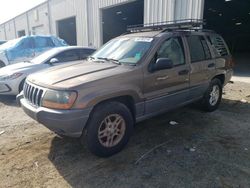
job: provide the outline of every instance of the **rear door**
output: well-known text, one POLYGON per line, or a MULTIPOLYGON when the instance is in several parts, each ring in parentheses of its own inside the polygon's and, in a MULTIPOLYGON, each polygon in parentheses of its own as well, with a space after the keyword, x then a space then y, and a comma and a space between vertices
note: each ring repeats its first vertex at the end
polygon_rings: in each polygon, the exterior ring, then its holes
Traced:
POLYGON ((201 35, 188 35, 190 36, 186 36, 187 46, 189 48, 190 54, 189 60, 191 64, 190 81, 190 99, 194 99, 199 98, 203 95, 206 90, 207 89, 210 82, 211 76, 215 71, 215 60, 213 59, 212 58, 210 50, 208 46, 208 43, 205 37, 201 35))
POLYGON ((169 38, 163 41, 154 56, 149 65, 149 70, 151 66, 153 66, 158 58, 168 58, 173 61, 174 67, 170 69, 161 70, 153 72, 146 70, 144 76, 144 95, 146 99, 145 108, 146 114, 152 114, 167 110, 176 107, 181 104, 185 103, 188 97, 189 79, 189 75, 190 67, 186 60, 185 52, 183 44, 182 36, 178 36, 169 38))

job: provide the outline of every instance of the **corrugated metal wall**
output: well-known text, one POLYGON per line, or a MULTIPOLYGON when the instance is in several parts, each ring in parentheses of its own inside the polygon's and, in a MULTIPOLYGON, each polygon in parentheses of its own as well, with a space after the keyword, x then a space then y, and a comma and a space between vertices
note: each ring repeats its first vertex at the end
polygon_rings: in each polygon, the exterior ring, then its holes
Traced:
POLYGON ((88 4, 88 19, 89 37, 89 45, 92 46, 98 47, 101 46, 102 42, 102 9, 112 7, 110 6, 118 5, 129 2, 133 1, 131 0, 87 0, 88 4))
MULTIPOLYGON (((0 25, 0 35, 0 39, 5 39, 4 29, 1 28, 5 27, 7 39, 15 38, 17 31, 25 29, 27 31, 42 25, 44 28, 44 34, 57 34, 57 21, 74 16, 76 17, 77 33, 77 41, 78 45, 86 45, 98 47, 102 45, 102 10, 111 7, 134 1, 135 0, 48 0, 49 4, 45 3, 29 11, 28 12, 28 23, 24 21, 26 13, 4 24, 0 25), (36 16, 36 10, 38 15, 39 19, 34 19, 36 16), (45 13, 50 13, 50 18, 49 15, 45 13)), ((203 18, 204 0, 144 0, 144 24, 148 23, 168 21, 176 19, 199 18, 203 18)))
POLYGON ((25 30, 25 34, 28 34, 29 30, 28 32, 28 27, 27 18, 26 14, 24 14, 20 16, 15 19, 16 28, 16 32, 23 30, 25 30))
POLYGON ((50 5, 51 19, 52 30, 52 34, 57 35, 57 21, 65 19, 71 17, 76 17, 77 43, 79 45, 88 45, 88 38, 87 17, 87 1, 85 0, 53 0, 49 1, 50 5))
POLYGON ((175 4, 175 0, 144 0, 144 22, 145 24, 150 23, 160 22, 169 21, 174 19, 174 12, 175 4))
POLYGON ((204 0, 175 0, 175 11, 174 18, 178 20, 183 19, 199 19, 203 18, 204 2, 204 0))
POLYGON ((0 40, 5 40, 5 29, 4 25, 1 25, 0 28, 0 40))

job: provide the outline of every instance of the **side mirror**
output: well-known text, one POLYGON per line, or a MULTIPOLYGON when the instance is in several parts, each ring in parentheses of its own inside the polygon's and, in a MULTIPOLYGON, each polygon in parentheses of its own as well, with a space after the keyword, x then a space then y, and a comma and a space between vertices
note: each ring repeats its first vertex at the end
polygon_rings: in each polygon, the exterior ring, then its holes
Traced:
POLYGON ((50 58, 49 64, 59 63, 58 62, 60 61, 56 58, 52 58, 51 60, 50 58))
POLYGON ((170 69, 174 67, 172 60, 167 58, 160 58, 158 59, 157 60, 155 64, 154 65, 154 69, 153 67, 154 71, 155 71, 167 69, 170 69))

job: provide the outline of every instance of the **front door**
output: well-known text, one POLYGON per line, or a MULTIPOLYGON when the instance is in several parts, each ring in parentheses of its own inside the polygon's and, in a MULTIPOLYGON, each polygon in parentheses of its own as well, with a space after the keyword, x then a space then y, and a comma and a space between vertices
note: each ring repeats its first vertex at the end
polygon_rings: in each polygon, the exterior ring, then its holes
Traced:
POLYGON ((145 108, 145 112, 147 115, 156 113, 174 108, 186 102, 189 94, 188 90, 189 88, 189 76, 190 66, 186 63, 185 52, 182 37, 173 37, 169 38, 163 42, 157 51, 154 57, 149 65, 149 69, 156 63, 157 59, 162 58, 167 58, 173 61, 173 68, 169 69, 154 71, 146 71, 144 75, 144 94, 146 99, 145 108))

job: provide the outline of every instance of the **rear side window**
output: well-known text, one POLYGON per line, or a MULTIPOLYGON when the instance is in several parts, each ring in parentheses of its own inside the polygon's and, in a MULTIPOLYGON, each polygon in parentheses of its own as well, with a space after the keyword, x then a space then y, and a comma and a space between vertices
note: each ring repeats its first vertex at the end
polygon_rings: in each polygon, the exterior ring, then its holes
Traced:
POLYGON ((226 45, 223 40, 221 36, 217 35, 211 35, 213 36, 208 36, 208 38, 212 46, 214 52, 216 56, 217 57, 221 57, 229 55, 229 52, 226 45))
POLYGON ((194 35, 196 36, 189 36, 187 37, 187 41, 189 46, 191 59, 191 62, 197 62, 205 60, 211 59, 211 54, 209 48, 205 39, 203 36, 198 36, 194 35))
POLYGON ((37 48, 41 48, 54 47, 54 45, 51 39, 47 37, 36 37, 35 40, 35 47, 37 48))

